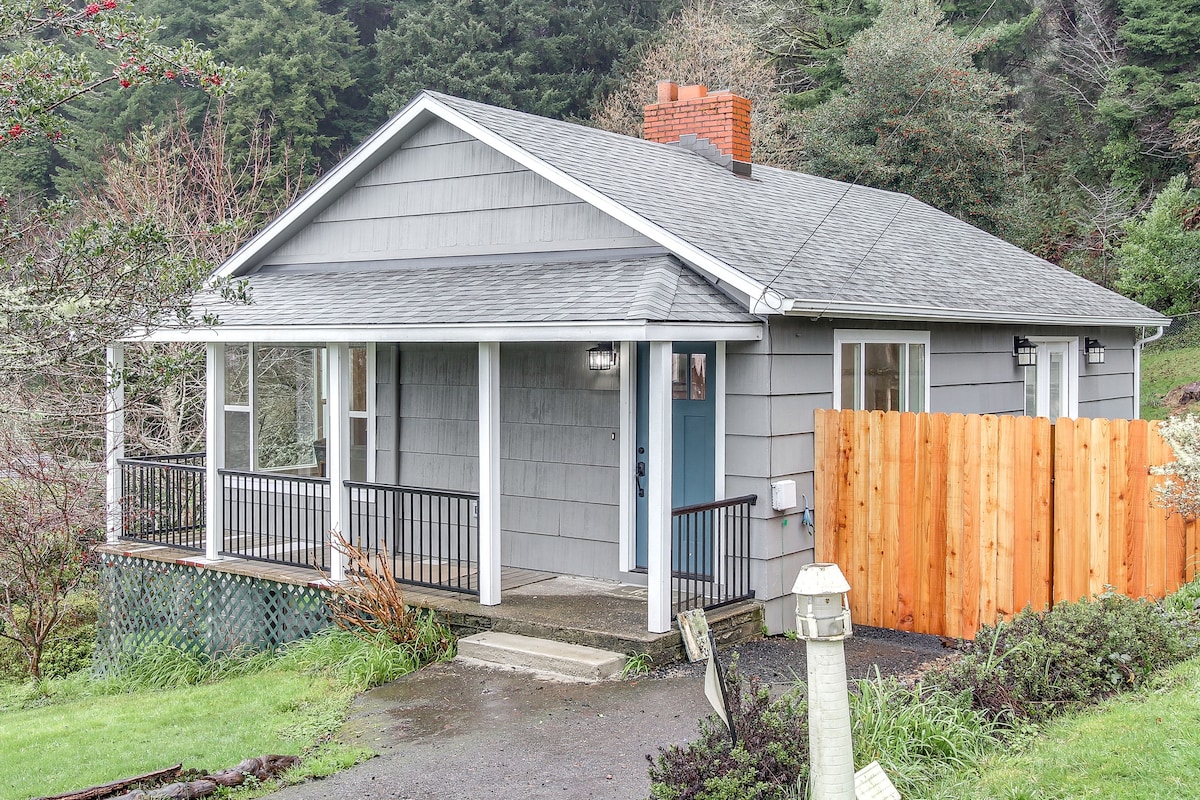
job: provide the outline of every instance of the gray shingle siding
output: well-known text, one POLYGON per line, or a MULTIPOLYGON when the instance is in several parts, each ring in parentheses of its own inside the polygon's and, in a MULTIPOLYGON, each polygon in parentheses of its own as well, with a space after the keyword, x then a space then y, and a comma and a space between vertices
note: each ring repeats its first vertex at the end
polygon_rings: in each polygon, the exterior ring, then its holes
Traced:
MULTIPOLYGON (((614 579, 618 578, 618 481, 619 381, 617 370, 599 372, 586 369, 583 351, 577 344, 507 345, 501 345, 501 473, 502 558, 505 565, 614 579)), ((473 493, 478 490, 477 348, 467 345, 404 345, 400 347, 399 484, 473 493)))

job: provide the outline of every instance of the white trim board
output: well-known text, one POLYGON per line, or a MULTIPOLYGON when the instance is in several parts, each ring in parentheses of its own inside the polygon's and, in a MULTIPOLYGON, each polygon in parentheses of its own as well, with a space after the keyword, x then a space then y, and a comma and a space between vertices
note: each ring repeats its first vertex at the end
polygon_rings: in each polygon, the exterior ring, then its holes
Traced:
POLYGON ((598 322, 594 323, 526 323, 494 324, 480 323, 407 326, 380 325, 303 327, 277 326, 219 326, 184 329, 160 329, 146 335, 129 337, 124 341, 179 342, 295 343, 300 342, 389 342, 472 343, 481 341, 516 342, 671 341, 760 341, 763 337, 763 324, 756 322, 720 324, 690 323, 598 322))

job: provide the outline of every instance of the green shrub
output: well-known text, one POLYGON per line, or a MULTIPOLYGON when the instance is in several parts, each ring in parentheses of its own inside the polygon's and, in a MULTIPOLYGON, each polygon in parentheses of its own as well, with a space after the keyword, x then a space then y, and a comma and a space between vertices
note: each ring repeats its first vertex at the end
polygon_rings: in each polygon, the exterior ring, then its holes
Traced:
POLYGON ((974 766, 982 755, 997 743, 996 727, 983 712, 972 708, 962 696, 920 685, 906 687, 894 678, 881 678, 877 671, 874 679, 857 681, 850 697, 850 705, 856 766, 861 767, 876 759, 904 797, 917 796, 932 782, 974 766))
POLYGON ((1139 685, 1152 673, 1186 658, 1196 638, 1183 615, 1170 611, 1155 603, 1107 592, 1091 600, 1059 604, 1044 612, 1023 611, 1009 621, 981 628, 974 642, 967 645, 963 656, 933 681, 946 690, 968 694, 974 706, 987 712, 992 718, 1010 723, 1045 719, 1080 705, 1139 685))
POLYGON ((657 757, 646 756, 650 762, 651 796, 657 800, 784 800, 795 795, 798 780, 807 780, 808 770, 807 706, 802 685, 773 702, 755 677, 745 685, 734 664, 726 672, 733 724, 738 736, 738 747, 732 748, 728 731, 717 715, 711 715, 700 723, 700 738, 682 747, 675 745, 659 751, 657 757))
POLYGON ((1164 599, 1163 604, 1168 610, 1191 615, 1195 618, 1200 617, 1200 576, 1164 599))

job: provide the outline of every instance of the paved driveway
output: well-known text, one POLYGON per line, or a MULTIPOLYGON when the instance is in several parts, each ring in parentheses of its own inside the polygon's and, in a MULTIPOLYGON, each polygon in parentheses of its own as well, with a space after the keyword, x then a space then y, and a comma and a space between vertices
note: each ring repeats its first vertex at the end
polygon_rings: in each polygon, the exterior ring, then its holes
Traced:
MULTIPOLYGON (((661 747, 695 738, 698 721, 710 711, 701 689, 702 665, 682 665, 640 680, 582 684, 550 682, 516 672, 452 662, 433 666, 361 696, 342 734, 346 741, 376 750, 380 756, 331 778, 283 790, 272 797, 276 800, 356 798, 489 800, 493 798, 630 800, 649 796, 646 756, 661 747)), ((868 675, 877 663, 884 672, 903 674, 945 653, 937 639, 861 629, 847 645, 850 676, 868 675)), ((802 643, 776 638, 739 647, 743 672, 777 684, 805 674, 802 643)))

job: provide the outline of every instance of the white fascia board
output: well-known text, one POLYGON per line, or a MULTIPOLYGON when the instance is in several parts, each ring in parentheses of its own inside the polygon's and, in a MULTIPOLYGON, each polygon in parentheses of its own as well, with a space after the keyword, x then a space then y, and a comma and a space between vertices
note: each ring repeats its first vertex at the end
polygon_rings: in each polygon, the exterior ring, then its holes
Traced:
POLYGON ((819 318, 824 317, 857 319, 906 320, 929 322, 969 322, 999 324, 1058 325, 1117 327, 1156 326, 1164 324, 1162 316, 1122 317, 1030 313, 1026 312, 1009 314, 988 310, 952 309, 908 305, 900 306, 881 304, 793 300, 788 303, 785 313, 790 316, 819 318))
POLYGON ((422 94, 344 159, 307 192, 222 265, 213 278, 226 278, 234 276, 273 248, 273 244, 278 238, 288 236, 318 212, 327 196, 373 161, 380 150, 390 145, 394 137, 424 114, 433 114, 661 245, 689 264, 753 299, 753 313, 779 313, 784 303, 784 298, 764 285, 618 203, 611 198, 551 165, 427 94, 422 94))
POLYGON ((246 342, 269 343, 320 342, 419 342, 472 343, 482 341, 517 342, 659 341, 760 341, 763 336, 763 324, 755 322, 727 324, 683 323, 600 322, 572 325, 557 323, 422 325, 418 326, 358 326, 254 327, 222 326, 185 329, 158 329, 146 335, 129 337, 126 341, 169 342, 246 342))

